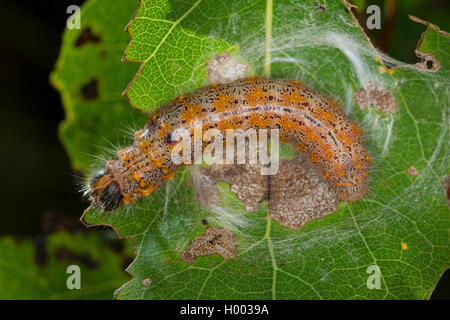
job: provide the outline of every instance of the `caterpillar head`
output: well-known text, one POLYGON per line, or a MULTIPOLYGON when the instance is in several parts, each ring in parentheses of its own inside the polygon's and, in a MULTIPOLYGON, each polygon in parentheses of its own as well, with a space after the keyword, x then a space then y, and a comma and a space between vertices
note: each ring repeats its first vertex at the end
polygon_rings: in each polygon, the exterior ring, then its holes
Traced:
POLYGON ((90 179, 88 192, 90 201, 95 205, 104 211, 111 211, 116 209, 122 205, 123 201, 123 195, 120 189, 119 184, 115 180, 112 175, 108 170, 102 169, 95 175, 90 179))

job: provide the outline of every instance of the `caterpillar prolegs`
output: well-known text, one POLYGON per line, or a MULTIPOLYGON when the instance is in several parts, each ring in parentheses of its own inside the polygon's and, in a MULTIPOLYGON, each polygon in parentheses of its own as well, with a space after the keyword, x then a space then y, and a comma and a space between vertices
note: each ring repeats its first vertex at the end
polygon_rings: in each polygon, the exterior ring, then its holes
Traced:
POLYGON ((363 197, 367 192, 367 180, 370 159, 365 146, 363 134, 358 125, 347 116, 341 106, 331 99, 314 90, 301 81, 281 79, 266 79, 255 77, 251 77, 224 84, 214 84, 206 86, 192 93, 182 95, 164 105, 152 113, 143 130, 136 131, 133 145, 118 151, 118 159, 108 161, 105 167, 90 180, 88 192, 91 202, 104 211, 110 211, 148 195, 160 187, 163 181, 171 179, 180 166, 172 162, 171 153, 175 143, 172 138, 172 132, 183 127, 193 136, 194 123, 200 123, 204 131, 210 128, 215 128, 222 131, 229 129, 278 129, 281 141, 294 143, 301 151, 308 152, 313 163, 317 164, 330 184, 335 186, 341 199, 355 201, 363 197))

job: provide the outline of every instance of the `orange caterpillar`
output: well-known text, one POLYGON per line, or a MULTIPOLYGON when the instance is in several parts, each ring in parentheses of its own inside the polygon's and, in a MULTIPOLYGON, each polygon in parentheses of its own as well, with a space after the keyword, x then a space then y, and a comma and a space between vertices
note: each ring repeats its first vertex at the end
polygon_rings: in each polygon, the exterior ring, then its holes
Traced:
POLYGON ((171 133, 178 128, 185 128, 193 135, 194 122, 200 121, 203 132, 214 127, 223 132, 227 129, 279 129, 280 140, 295 143, 299 150, 308 152, 313 162, 320 166, 324 177, 337 188, 341 199, 355 201, 363 197, 367 192, 367 180, 370 159, 364 144, 363 133, 356 123, 347 117, 340 105, 300 81, 280 79, 264 79, 256 77, 251 77, 224 84, 215 84, 204 87, 192 93, 180 96, 156 110, 152 113, 143 130, 136 132, 134 144, 118 152, 118 159, 108 161, 105 167, 90 180, 88 191, 91 202, 104 211, 111 211, 124 204, 128 204, 141 197, 147 196, 160 187, 163 181, 171 179, 179 167, 172 162, 171 153, 175 143, 171 138, 171 133))

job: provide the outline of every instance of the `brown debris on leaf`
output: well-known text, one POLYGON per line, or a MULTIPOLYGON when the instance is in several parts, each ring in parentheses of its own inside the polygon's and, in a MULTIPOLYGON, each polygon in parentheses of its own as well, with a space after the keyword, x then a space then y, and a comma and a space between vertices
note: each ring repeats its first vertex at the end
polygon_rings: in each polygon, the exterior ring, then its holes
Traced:
POLYGON ((421 61, 415 64, 415 67, 423 71, 435 72, 439 70, 441 66, 441 64, 437 61, 432 53, 425 53, 420 51, 416 49, 415 52, 417 56, 421 59, 421 61))
MULTIPOLYGON (((261 167, 258 163, 253 165, 249 164, 236 165, 228 164, 214 164, 203 170, 203 174, 211 178, 216 183, 220 181, 227 182, 230 186, 230 191, 237 195, 240 201, 244 204, 246 212, 256 211, 260 206, 262 201, 267 199, 268 189, 268 182, 269 176, 260 174, 261 167)), ((216 188, 213 189, 217 192, 216 188)))
POLYGON ((319 169, 313 166, 306 154, 302 154, 290 161, 285 160, 280 164, 279 171, 271 179, 270 188, 269 211, 272 218, 282 225, 292 229, 298 229, 308 222, 315 219, 321 218, 336 211, 338 206, 338 196, 335 188, 328 184, 323 177, 319 169))
POLYGON ((152 283, 152 279, 148 278, 142 280, 142 284, 147 287, 149 287, 152 283))
POLYGON ((225 52, 207 61, 205 64, 208 71, 208 83, 212 84, 215 83, 223 84, 232 82, 233 81, 245 77, 246 73, 248 69, 248 65, 240 62, 234 57, 230 56, 228 52, 225 52))
POLYGON ((412 176, 416 176, 420 173, 419 172, 415 166, 411 166, 407 169, 407 173, 411 175, 412 176))
POLYGON ((337 210, 338 198, 335 188, 329 185, 322 176, 319 168, 313 166, 308 156, 303 153, 291 160, 280 159, 278 172, 271 176, 261 175, 261 164, 249 165, 212 165, 202 170, 202 174, 209 177, 216 183, 220 181, 227 182, 230 186, 230 191, 234 193, 244 205, 247 212, 257 210, 261 205, 262 201, 268 200, 269 213, 273 219, 282 225, 292 229, 300 229, 303 225, 312 220, 323 217, 337 210))
POLYGON ((210 225, 205 231, 204 235, 192 239, 187 249, 181 252, 180 256, 180 260, 192 264, 197 257, 215 254, 219 254, 223 259, 227 260, 231 259, 237 255, 236 248, 236 244, 233 233, 232 233, 224 228, 218 228, 210 225))
POLYGON ((395 113, 397 109, 397 103, 395 98, 391 90, 385 90, 381 84, 377 82, 370 82, 359 90, 354 93, 355 102, 360 109, 364 109, 370 106, 375 107, 378 111, 384 112, 395 113))

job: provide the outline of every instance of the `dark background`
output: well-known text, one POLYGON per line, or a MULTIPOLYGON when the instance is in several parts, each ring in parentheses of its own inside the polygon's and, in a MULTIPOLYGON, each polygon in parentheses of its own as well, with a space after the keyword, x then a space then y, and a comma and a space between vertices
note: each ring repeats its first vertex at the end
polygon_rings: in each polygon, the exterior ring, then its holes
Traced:
MULTIPOLYGON (((75 176, 71 169, 69 160, 57 136, 57 129, 64 116, 59 93, 49 85, 49 75, 58 56, 62 33, 65 27, 68 16, 65 9, 72 4, 81 5, 83 1, 50 0, 45 1, 4 1, 0 13, 0 62, 1 78, 0 91, 2 104, 0 114, 1 123, 0 130, 2 145, 0 161, 1 173, 2 216, 0 226, 0 236, 7 234, 18 236, 37 236, 41 231, 42 217, 47 214, 60 214, 74 221, 78 220, 86 204, 82 204, 80 195, 74 182, 75 176)), ((417 62, 414 51, 421 33, 425 30, 424 26, 409 20, 408 13, 438 25, 446 31, 450 31, 450 1, 442 0, 392 0, 386 1, 361 1, 366 4, 378 4, 382 9, 382 30, 367 31, 375 46, 397 59, 411 63, 417 62)), ((447 270, 431 298, 450 298, 450 272, 447 270)), ((357 14, 359 19, 365 19, 364 9, 357 14)))

